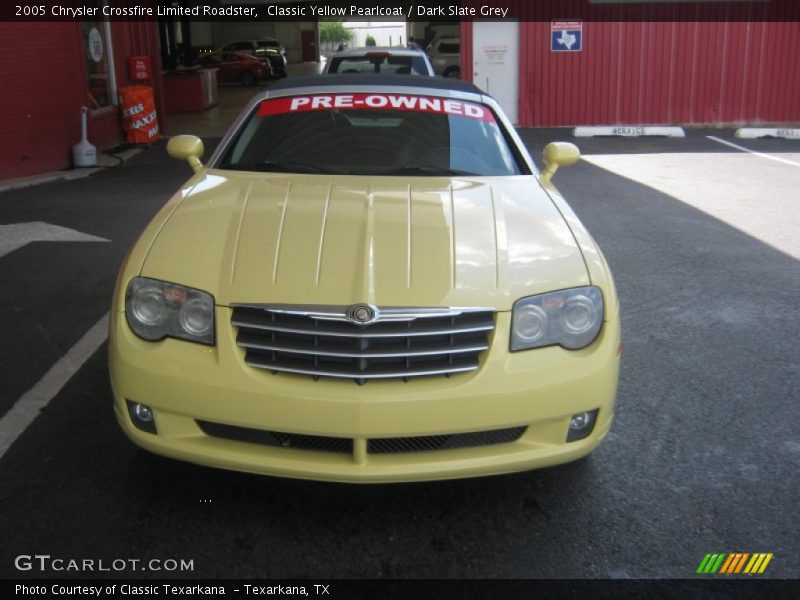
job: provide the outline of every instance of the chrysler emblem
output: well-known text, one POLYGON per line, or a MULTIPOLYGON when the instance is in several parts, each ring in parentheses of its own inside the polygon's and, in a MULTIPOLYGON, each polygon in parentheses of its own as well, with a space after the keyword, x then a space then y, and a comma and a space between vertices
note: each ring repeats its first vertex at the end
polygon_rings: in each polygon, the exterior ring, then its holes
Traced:
POLYGON ((358 304, 347 307, 346 314, 346 318, 351 322, 358 325, 367 325, 377 320, 379 315, 379 310, 375 306, 367 304, 358 304))

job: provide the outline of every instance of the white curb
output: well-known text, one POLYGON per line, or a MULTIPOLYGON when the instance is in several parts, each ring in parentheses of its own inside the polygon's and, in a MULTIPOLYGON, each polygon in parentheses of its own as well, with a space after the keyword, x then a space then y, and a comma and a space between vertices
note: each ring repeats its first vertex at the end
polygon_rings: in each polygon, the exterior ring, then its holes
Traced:
POLYGON ((794 128, 740 128, 735 132, 735 137, 743 139, 752 139, 764 137, 771 137, 789 139, 796 139, 800 140, 800 129, 794 128))
POLYGON ((580 126, 574 128, 573 134, 575 137, 616 136, 630 137, 649 136, 675 137, 679 138, 686 137, 683 128, 674 126, 580 126))

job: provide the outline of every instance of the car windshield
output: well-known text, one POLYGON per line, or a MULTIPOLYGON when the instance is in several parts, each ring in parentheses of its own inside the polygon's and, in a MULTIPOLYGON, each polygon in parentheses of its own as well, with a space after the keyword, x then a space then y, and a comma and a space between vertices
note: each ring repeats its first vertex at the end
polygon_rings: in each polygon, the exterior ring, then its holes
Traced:
POLYGON ((373 55, 338 57, 331 58, 327 73, 331 74, 338 73, 374 73, 407 74, 426 75, 430 74, 423 57, 419 56, 393 56, 386 53, 377 53, 373 55))
POLYGON ((357 175, 410 175, 431 176, 462 175, 495 176, 516 175, 529 172, 513 151, 491 110, 485 105, 452 99, 419 95, 393 94, 364 94, 352 93, 284 97, 265 100, 259 104, 221 158, 218 166, 224 169, 308 173, 327 173, 357 175))

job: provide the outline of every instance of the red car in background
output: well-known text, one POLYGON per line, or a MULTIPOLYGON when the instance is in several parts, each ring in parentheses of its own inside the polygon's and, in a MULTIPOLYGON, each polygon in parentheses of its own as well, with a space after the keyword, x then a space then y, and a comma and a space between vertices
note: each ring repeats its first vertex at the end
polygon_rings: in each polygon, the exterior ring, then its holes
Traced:
POLYGON ((218 82, 224 83, 238 82, 246 86, 251 86, 262 80, 273 77, 272 67, 266 58, 262 59, 251 56, 242 52, 220 51, 203 54, 198 59, 199 64, 206 68, 218 68, 218 82))

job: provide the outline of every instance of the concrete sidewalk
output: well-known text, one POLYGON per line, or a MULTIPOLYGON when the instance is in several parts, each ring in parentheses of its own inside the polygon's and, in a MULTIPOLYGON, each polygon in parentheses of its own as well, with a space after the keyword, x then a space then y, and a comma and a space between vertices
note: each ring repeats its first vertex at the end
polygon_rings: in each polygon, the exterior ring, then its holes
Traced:
POLYGON ((97 154, 97 167, 75 168, 10 179, 0 180, 0 193, 11 190, 20 189, 61 180, 72 180, 84 178, 101 171, 118 166, 132 158, 142 151, 143 147, 135 147, 117 153, 110 151, 97 154))

